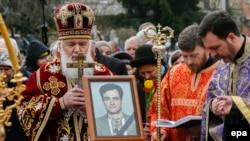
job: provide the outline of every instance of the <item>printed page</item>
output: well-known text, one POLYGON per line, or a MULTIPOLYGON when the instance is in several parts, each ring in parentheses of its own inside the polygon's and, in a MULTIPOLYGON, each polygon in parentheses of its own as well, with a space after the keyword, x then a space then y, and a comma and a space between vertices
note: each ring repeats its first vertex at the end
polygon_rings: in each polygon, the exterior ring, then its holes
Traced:
POLYGON ((201 122, 202 117, 200 116, 189 116, 191 115, 184 117, 176 121, 172 121, 163 119, 159 119, 157 122, 156 126, 159 127, 177 128, 187 128, 197 125, 199 125, 201 122))

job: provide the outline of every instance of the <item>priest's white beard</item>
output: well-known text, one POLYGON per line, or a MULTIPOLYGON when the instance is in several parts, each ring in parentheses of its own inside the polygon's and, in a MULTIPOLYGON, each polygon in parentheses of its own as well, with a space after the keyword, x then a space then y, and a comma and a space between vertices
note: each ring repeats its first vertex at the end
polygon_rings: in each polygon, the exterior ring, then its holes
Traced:
MULTIPOLYGON (((67 68, 67 63, 75 63, 78 61, 72 61, 72 57, 75 56, 77 56, 77 54, 73 54, 72 56, 67 56, 64 50, 62 48, 60 52, 61 56, 61 61, 62 73, 66 78, 70 80, 74 80, 78 78, 78 68, 67 68)), ((94 74, 94 68, 84 68, 84 75, 89 75, 89 76, 94 74)), ((91 58, 91 53, 90 49, 91 51, 90 47, 89 50, 87 54, 86 55, 86 59, 85 61, 89 63, 89 62, 94 63, 94 61, 92 57, 91 58)))

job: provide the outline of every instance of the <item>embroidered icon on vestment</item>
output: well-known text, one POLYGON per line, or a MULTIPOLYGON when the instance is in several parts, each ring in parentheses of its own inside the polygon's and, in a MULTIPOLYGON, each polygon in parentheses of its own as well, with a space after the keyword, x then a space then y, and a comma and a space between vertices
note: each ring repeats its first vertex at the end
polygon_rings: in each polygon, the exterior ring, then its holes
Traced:
POLYGON ((45 82, 43 86, 43 88, 47 91, 51 90, 51 94, 56 95, 60 92, 60 88, 62 88, 66 86, 64 82, 62 81, 58 81, 58 79, 56 77, 52 76, 50 76, 48 80, 49 80, 49 82, 45 82))

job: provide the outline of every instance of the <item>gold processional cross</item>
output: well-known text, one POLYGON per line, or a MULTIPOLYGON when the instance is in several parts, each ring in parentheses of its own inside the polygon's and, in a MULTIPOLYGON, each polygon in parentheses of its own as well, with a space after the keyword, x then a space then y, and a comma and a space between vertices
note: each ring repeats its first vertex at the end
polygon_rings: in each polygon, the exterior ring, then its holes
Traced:
MULTIPOLYGON (((161 78, 161 66, 162 66, 161 62, 163 55, 163 50, 164 52, 166 48, 164 44, 170 40, 170 39, 174 37, 174 30, 171 28, 167 26, 168 27, 162 27, 159 23, 157 26, 158 30, 159 31, 155 34, 151 36, 148 35, 148 30, 152 30, 154 29, 153 26, 150 26, 145 29, 144 33, 146 37, 152 40, 153 45, 152 50, 155 55, 155 59, 157 59, 157 110, 157 119, 160 119, 160 109, 161 111, 160 102, 161 101, 160 98, 161 78), (161 33, 163 32, 167 32, 168 34, 168 35, 161 33)), ((160 141, 161 139, 160 127, 157 127, 157 139, 154 139, 154 141, 160 141)))
POLYGON ((85 57, 84 53, 80 52, 79 51, 77 58, 77 63, 67 63, 67 68, 78 68, 78 76, 76 84, 77 84, 79 88, 83 88, 82 77, 84 74, 84 68, 93 68, 95 65, 95 63, 87 62, 85 62, 86 55, 85 57))

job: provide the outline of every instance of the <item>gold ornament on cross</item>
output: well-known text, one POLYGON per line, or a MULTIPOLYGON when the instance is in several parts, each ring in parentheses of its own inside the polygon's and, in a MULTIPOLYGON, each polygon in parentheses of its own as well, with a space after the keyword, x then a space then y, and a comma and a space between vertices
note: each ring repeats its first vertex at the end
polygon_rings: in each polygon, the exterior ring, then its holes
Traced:
POLYGON ((85 62, 86 58, 86 55, 84 53, 80 52, 78 52, 77 58, 77 62, 75 63, 67 63, 67 68, 77 68, 78 70, 78 77, 75 83, 77 84, 79 88, 83 88, 82 79, 83 74, 84 76, 84 68, 93 68, 95 65, 95 63, 89 62, 85 62))
MULTIPOLYGON (((147 27, 144 32, 145 36, 151 40, 153 44, 152 51, 155 55, 155 59, 157 59, 157 110, 157 119, 160 119, 160 112, 161 108, 160 103, 161 99, 160 101, 161 93, 160 95, 161 81, 161 71, 162 65, 161 61, 163 57, 163 50, 164 52, 166 48, 165 43, 167 43, 170 39, 174 37, 174 30, 171 28, 167 26, 162 28, 162 27, 159 23, 157 26, 158 32, 155 34, 151 36, 148 35, 148 31, 155 29, 151 26, 147 27), (161 32, 166 32, 169 34, 167 35, 161 32)), ((157 127, 157 139, 153 139, 160 141, 161 139, 160 127, 157 127)))

